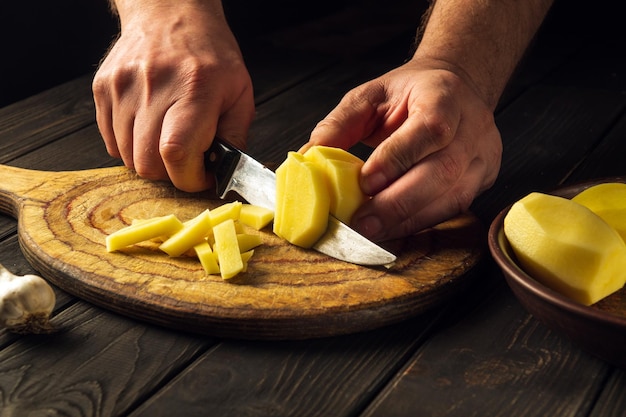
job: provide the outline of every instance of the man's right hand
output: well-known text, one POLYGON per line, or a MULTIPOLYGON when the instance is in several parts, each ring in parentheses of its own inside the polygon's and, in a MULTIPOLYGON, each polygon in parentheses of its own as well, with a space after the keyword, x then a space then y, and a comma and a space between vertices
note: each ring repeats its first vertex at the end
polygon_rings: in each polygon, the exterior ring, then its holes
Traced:
POLYGON ((180 0, 118 0, 116 4, 121 24, 121 34, 98 70, 93 82, 93 91, 96 108, 96 119, 108 151, 112 156, 121 158, 126 166, 134 169, 142 177, 158 180, 169 178, 178 189, 192 192, 213 187, 212 177, 205 172, 204 153, 210 146, 216 134, 238 147, 244 148, 248 130, 254 115, 254 104, 252 84, 238 45, 226 21, 221 4, 218 0, 199 2, 180 0))

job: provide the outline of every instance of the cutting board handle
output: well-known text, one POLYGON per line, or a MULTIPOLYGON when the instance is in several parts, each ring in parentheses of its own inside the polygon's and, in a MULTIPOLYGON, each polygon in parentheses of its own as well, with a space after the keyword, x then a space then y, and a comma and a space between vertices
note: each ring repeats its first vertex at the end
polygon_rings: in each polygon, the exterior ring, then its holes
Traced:
POLYGON ((35 189, 40 188, 44 190, 49 187, 50 181, 54 181, 56 173, 41 171, 24 169, 0 164, 0 212, 16 217, 19 210, 20 203, 35 189))

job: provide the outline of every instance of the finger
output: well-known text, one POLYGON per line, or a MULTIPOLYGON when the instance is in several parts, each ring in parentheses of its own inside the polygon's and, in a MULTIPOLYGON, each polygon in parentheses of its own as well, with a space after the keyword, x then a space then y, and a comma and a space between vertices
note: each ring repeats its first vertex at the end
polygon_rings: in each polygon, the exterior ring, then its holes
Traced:
POLYGON ((164 116, 159 147, 159 151, 169 178, 176 187, 186 192, 195 192, 207 189, 213 186, 213 178, 204 170, 204 153, 209 147, 215 135, 219 112, 214 108, 207 108, 182 101, 173 104, 168 110, 164 116))
POLYGON ((242 150, 246 148, 248 133, 249 129, 255 114, 255 106, 253 93, 251 85, 243 91, 242 95, 238 98, 233 107, 220 117, 216 135, 225 140, 237 148, 242 150))
POLYGON ((135 97, 131 94, 123 94, 126 89, 124 76, 117 82, 111 81, 111 114, 113 134, 120 156, 127 167, 134 168, 133 153, 133 132, 135 120, 135 116, 138 106, 135 97))
POLYGON ((154 180, 164 180, 168 178, 167 171, 159 151, 159 147, 162 127, 164 118, 164 111, 160 110, 155 104, 151 106, 144 106, 138 111, 134 121, 133 132, 133 161, 135 170, 141 177, 154 180))
POLYGON ((452 111, 438 112, 415 112, 395 131, 375 149, 363 166, 361 173, 361 186, 364 192, 369 195, 375 195, 395 181, 407 172, 415 165, 427 157, 449 145, 455 136, 458 120, 457 116, 452 111), (439 114, 446 114, 445 118, 439 114))
POLYGON ((338 105, 322 120, 316 126, 311 133, 309 142, 302 150, 314 145, 321 145, 337 147, 347 149, 369 136, 376 128, 379 116, 377 107, 384 99, 384 88, 378 83, 372 83, 352 90, 344 96, 338 105))
POLYGON ((116 142, 112 122, 112 106, 110 93, 107 82, 96 76, 92 84, 92 90, 96 113, 96 120, 98 128, 103 139, 108 153, 113 157, 120 158, 121 155, 116 142))
POLYGON ((484 173, 484 165, 476 162, 455 185, 422 206, 414 205, 411 195, 395 196, 391 190, 385 195, 377 196, 362 207, 363 211, 356 214, 353 227, 358 231, 374 241, 382 241, 410 235, 439 223, 467 210, 473 200, 482 189, 481 185, 481 179, 484 173), (413 207, 412 211, 404 209, 398 212, 397 206, 408 207, 413 207))
POLYGON ((375 240, 383 240, 393 235, 394 231, 410 229, 414 231, 432 222, 434 218, 440 219, 451 213, 456 213, 464 206, 469 204, 482 184, 485 167, 485 162, 475 163, 467 159, 464 146, 455 142, 455 144, 426 158, 407 172, 399 179, 377 194, 353 215, 353 227, 369 238, 375 240), (438 211, 428 212, 426 217, 422 217, 423 210, 435 201, 439 201, 438 211), (450 190, 455 190, 458 194, 449 194, 450 190), (442 207, 443 203, 451 204, 449 207, 442 207), (443 198, 447 194, 449 198, 443 198))

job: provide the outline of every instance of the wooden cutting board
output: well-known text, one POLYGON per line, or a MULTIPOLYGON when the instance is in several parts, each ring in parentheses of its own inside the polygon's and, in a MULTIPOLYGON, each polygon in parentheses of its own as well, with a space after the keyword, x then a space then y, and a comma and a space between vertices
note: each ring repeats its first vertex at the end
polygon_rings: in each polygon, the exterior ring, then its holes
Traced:
POLYGON ((473 214, 463 215, 409 238, 392 242, 386 247, 399 257, 392 269, 363 267, 338 261, 316 252, 295 247, 273 235, 270 227, 260 232, 264 244, 256 249, 247 272, 226 283, 218 276, 207 276, 197 260, 190 258, 171 258, 147 244, 136 246, 122 252, 106 253, 105 236, 137 219, 175 213, 182 221, 191 218, 207 208, 212 208, 225 203, 207 194, 186 194, 166 183, 144 180, 124 167, 62 172, 45 172, 0 165, 0 210, 17 218, 20 244, 25 256, 35 269, 55 285, 76 296, 124 315, 178 329, 217 336, 254 339, 300 339, 335 335, 373 329, 412 317, 443 302, 466 285, 468 270, 475 266, 485 252, 485 231, 473 214))

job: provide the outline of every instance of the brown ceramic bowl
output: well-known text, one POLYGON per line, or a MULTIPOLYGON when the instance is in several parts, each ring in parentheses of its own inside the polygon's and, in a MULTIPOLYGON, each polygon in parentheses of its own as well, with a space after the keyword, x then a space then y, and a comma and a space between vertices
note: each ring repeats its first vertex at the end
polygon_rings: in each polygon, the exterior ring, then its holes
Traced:
MULTIPOLYGON (((591 306, 582 305, 546 287, 527 274, 517 263, 503 231, 503 220, 510 208, 509 206, 498 214, 490 226, 488 237, 488 244, 493 257, 502 270, 509 286, 522 305, 534 316, 555 331, 569 338, 583 349, 594 355, 622 368, 626 369, 626 287, 591 306)), ((592 181, 556 189, 552 194, 570 198, 590 186, 605 182, 626 182, 625 176, 592 181)))

